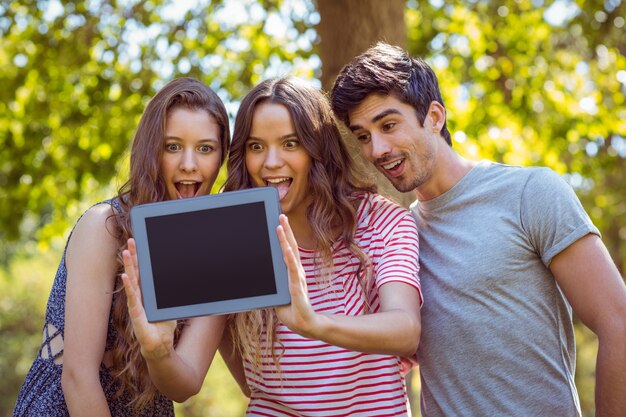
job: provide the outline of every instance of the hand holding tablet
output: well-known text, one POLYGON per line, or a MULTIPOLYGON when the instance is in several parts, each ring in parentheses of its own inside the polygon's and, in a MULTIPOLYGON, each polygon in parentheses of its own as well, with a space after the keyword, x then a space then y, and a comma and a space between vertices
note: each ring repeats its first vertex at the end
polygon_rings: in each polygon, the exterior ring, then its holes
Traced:
POLYGON ((297 242, 290 226, 286 215, 280 215, 280 224, 277 233, 282 249, 285 262, 287 267, 292 297, 291 304, 284 306, 276 306, 276 312, 277 316, 281 322, 285 324, 288 328, 298 333, 308 336, 311 324, 315 317, 315 312, 311 304, 309 299, 305 272, 301 262, 297 242))
POLYGON ((142 354, 147 359, 156 359, 167 356, 174 345, 174 335, 176 327, 176 321, 172 320, 153 323, 149 323, 141 300, 141 291, 139 285, 139 273, 137 261, 136 245, 134 239, 128 239, 128 249, 123 252, 123 258, 125 270, 122 277, 127 298, 127 304, 130 318, 133 324, 134 333, 142 348, 142 354))
POLYGON ((290 302, 287 273, 276 231, 279 222, 280 206, 277 192, 274 188, 263 187, 187 199, 167 201, 136 206, 131 209, 131 220, 137 247, 138 267, 141 274, 141 288, 146 316, 149 322, 214 314, 223 314, 287 304, 290 302))

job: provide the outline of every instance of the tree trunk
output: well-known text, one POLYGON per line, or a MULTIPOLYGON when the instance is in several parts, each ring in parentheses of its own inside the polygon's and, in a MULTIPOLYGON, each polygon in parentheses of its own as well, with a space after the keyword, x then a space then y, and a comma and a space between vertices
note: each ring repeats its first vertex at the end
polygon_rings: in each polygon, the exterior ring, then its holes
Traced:
MULTIPOLYGON (((383 41, 405 48, 407 41, 406 28, 404 20, 405 0, 317 0, 317 4, 320 15, 320 24, 316 27, 321 40, 319 47, 319 51, 322 64, 322 74, 321 78, 323 89, 327 91, 331 89, 335 79, 342 67, 354 57, 379 41, 383 41)), ((359 169, 368 173, 376 184, 380 193, 394 201, 406 207, 415 199, 414 193, 400 193, 391 185, 387 179, 362 157, 357 140, 343 128, 342 133, 351 154, 354 158, 359 169)))

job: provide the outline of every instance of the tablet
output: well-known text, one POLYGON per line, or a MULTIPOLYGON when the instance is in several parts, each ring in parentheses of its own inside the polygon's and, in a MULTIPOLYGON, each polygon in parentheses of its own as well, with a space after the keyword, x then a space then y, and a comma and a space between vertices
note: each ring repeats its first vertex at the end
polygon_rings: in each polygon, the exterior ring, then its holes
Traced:
POLYGON ((289 304, 288 276, 276 230, 279 224, 280 204, 277 191, 270 186, 198 197, 145 204, 131 208, 131 223, 136 244, 143 302, 147 317, 150 322, 207 315, 232 313, 254 309, 289 304))

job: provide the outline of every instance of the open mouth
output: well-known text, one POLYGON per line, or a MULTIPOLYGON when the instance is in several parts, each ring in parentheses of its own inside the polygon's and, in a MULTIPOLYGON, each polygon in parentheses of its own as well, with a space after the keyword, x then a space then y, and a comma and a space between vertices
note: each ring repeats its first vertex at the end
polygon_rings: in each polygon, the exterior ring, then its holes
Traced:
POLYGON ((201 183, 196 181, 180 181, 175 183, 175 186, 180 198, 190 198, 196 196, 197 193, 200 187, 201 183))
POLYGON ((283 177, 279 178, 269 178, 265 179, 265 185, 276 188, 279 194, 279 199, 282 200, 288 192, 291 185, 294 179, 287 177, 283 177))
POLYGON ((378 164, 383 168, 384 172, 393 177, 401 174, 403 169, 404 163, 404 158, 400 158, 402 159, 397 159, 390 162, 389 162, 378 164))

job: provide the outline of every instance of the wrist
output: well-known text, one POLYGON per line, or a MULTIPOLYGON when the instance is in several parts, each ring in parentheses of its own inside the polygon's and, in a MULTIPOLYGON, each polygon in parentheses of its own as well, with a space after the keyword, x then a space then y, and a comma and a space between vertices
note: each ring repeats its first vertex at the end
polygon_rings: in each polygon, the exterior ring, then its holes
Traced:
POLYGON ((306 337, 312 339, 323 340, 327 339, 324 336, 328 334, 329 331, 331 331, 330 327, 330 316, 323 314, 313 313, 311 317, 307 322, 306 328, 303 328, 301 334, 306 337))
POLYGON ((171 356, 174 349, 172 345, 159 345, 158 347, 151 349, 147 349, 142 346, 141 351, 142 356, 148 361, 152 362, 165 360, 171 356))

